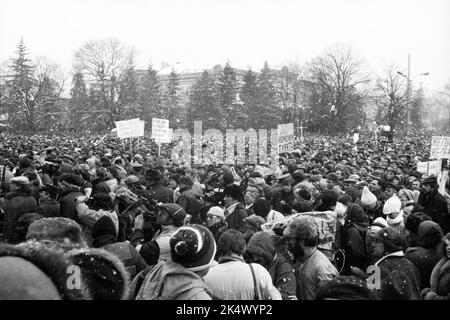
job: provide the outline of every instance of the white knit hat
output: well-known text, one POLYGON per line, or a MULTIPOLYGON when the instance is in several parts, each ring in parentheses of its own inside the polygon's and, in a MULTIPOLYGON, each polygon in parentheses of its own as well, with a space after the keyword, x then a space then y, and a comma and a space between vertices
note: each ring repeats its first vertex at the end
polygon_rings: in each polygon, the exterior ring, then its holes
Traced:
POLYGON ((208 210, 207 215, 211 215, 216 216, 220 218, 225 219, 224 212, 225 211, 221 208, 217 206, 213 206, 208 210))
POLYGON ((361 204, 364 205, 368 206, 374 204, 377 200, 376 196, 365 186, 363 189, 361 197, 361 204))
POLYGON ((400 212, 401 208, 401 201, 397 196, 393 196, 389 198, 384 205, 383 210, 383 214, 387 215, 392 213, 399 212, 400 212))

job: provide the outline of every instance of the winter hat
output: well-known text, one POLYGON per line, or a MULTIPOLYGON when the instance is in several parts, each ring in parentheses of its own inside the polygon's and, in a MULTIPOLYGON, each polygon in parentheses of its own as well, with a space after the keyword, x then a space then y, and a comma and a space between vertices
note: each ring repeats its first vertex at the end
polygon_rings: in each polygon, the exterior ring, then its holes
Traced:
POLYGON ((377 200, 376 196, 365 186, 363 189, 361 197, 361 204, 367 206, 373 205, 377 200))
POLYGON ((77 247, 88 247, 83 237, 82 229, 78 223, 71 219, 62 217, 54 217, 52 218, 48 218, 40 219, 34 222, 29 226, 26 238, 28 240, 49 240, 77 247))
POLYGON ((185 211, 180 205, 173 203, 164 203, 166 204, 161 204, 160 207, 166 209, 170 216, 177 221, 181 222, 182 221, 184 220, 186 216, 186 212, 185 211))
POLYGON ((401 208, 401 201, 398 197, 394 195, 395 196, 390 197, 385 203, 383 207, 383 214, 388 215, 392 213, 395 213, 400 212, 401 208))
POLYGON ((307 216, 299 216, 290 221, 286 228, 283 232, 283 237, 293 237, 297 238, 301 240, 310 239, 316 239, 318 242, 318 230, 313 217, 307 216))
POLYGON ((261 224, 262 225, 266 222, 264 218, 255 214, 253 214, 245 218, 244 219, 245 223, 246 223, 257 230, 261 228, 261 224))
POLYGON ((331 280, 325 281, 319 288, 315 296, 315 300, 325 300, 329 299, 346 300, 376 300, 376 299, 372 291, 368 289, 367 282, 355 276, 340 276, 331 280))
POLYGON ((67 259, 59 252, 51 249, 41 242, 30 241, 15 246, 8 244, 0 244, 0 300, 74 300, 89 299, 89 295, 82 282, 79 287, 70 288, 67 284, 71 283, 70 276, 74 273, 70 273, 71 260, 67 259))
POLYGON ((433 249, 437 247, 437 246, 441 241, 443 237, 443 232, 440 226, 436 223, 430 220, 424 221, 419 224, 418 233, 419 241, 422 247, 429 249, 433 249))
POLYGON ((130 175, 125 178, 124 182, 128 184, 131 184, 139 182, 139 178, 137 176, 133 175, 130 175))
POLYGON ((336 213, 338 217, 338 218, 342 218, 346 212, 347 211, 347 207, 343 204, 341 202, 337 202, 334 210, 336 213))
POLYGON ((81 275, 83 282, 87 285, 92 296, 93 300, 127 300, 129 296, 129 275, 126 271, 121 261, 114 255, 103 249, 82 249, 69 251, 68 255, 72 258, 73 264, 81 269, 81 275))
POLYGON ((385 228, 389 227, 388 223, 387 222, 384 218, 380 217, 376 218, 372 223, 372 226, 377 226, 381 228, 385 228))
POLYGON ((412 190, 406 189, 402 189, 399 191, 399 195, 403 195, 402 194, 406 196, 406 197, 409 201, 413 201, 414 203, 414 195, 412 190))
POLYGON ((242 193, 240 187, 236 185, 232 184, 233 185, 227 185, 224 189, 224 195, 227 195, 235 199, 240 201, 242 198, 242 193))
POLYGON ((387 253, 391 253, 396 252, 402 250, 402 236, 396 229, 388 227, 386 228, 381 229, 375 234, 374 238, 383 241, 384 246, 387 253))
POLYGON ((18 185, 29 185, 30 182, 28 177, 23 176, 19 176, 17 177, 11 178, 10 183, 18 185))
POLYGON ((213 206, 208 210, 207 215, 210 215, 218 217, 222 219, 223 220, 225 220, 224 211, 221 207, 217 206, 213 206))
POLYGON ((247 245, 247 251, 251 253, 255 253, 263 257, 268 266, 272 262, 276 253, 276 250, 273 237, 270 233, 261 231, 257 231, 259 232, 254 233, 250 239, 247 245))
POLYGON ((209 268, 215 265, 214 259, 216 252, 216 244, 213 235, 206 227, 194 223, 193 225, 185 226, 178 229, 170 238, 170 248, 172 261, 181 265, 194 272, 209 268))
POLYGON ((270 203, 264 198, 260 198, 256 200, 253 205, 253 210, 255 214, 261 217, 266 217, 267 215, 270 211, 270 203))
POLYGON ((357 204, 349 204, 347 211, 347 220, 350 222, 356 223, 368 226, 369 220, 363 209, 357 204))
POLYGON ((414 212, 407 216, 405 223, 405 227, 409 232, 414 234, 418 234, 418 230, 419 226, 423 221, 432 220, 431 217, 430 217, 426 215, 422 212, 414 212))
POLYGON ((102 246, 97 244, 99 239, 100 241, 100 238, 108 237, 115 242, 116 238, 116 230, 113 222, 110 217, 109 217, 105 215, 96 221, 93 227, 92 236, 94 239, 93 243, 93 247, 97 248, 102 246))

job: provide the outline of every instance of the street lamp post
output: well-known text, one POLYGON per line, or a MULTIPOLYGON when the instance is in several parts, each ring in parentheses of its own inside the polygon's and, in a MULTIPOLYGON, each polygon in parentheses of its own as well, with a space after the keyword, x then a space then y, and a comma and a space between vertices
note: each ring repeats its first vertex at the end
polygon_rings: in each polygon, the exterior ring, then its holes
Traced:
MULTIPOLYGON (((407 106, 406 104, 407 112, 407 132, 408 136, 410 134, 411 124, 411 94, 412 82, 410 70, 411 60, 411 56, 412 55, 408 54, 408 71, 406 76, 402 72, 398 71, 397 73, 407 79, 407 106)), ((426 73, 421 73, 416 75, 421 75, 425 76, 429 75, 429 72, 424 72, 426 73)))

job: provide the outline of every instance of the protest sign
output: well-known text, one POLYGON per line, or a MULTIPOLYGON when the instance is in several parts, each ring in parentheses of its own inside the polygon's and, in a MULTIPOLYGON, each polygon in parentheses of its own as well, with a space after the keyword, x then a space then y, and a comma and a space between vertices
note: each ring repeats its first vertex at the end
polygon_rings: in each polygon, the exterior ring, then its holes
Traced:
POLYGON ((450 158, 450 137, 442 136, 433 136, 432 138, 431 145, 430 158, 433 159, 441 159, 450 158))
POLYGON ((419 162, 417 164, 417 171, 420 173, 428 175, 432 175, 436 176, 440 174, 441 172, 442 164, 442 160, 437 160, 439 161, 419 162))
POLYGON ((115 123, 117 131, 117 136, 122 139, 129 138, 144 136, 144 132, 145 122, 140 120, 139 118, 135 118, 135 119, 126 120, 122 121, 115 121, 115 123))
POLYGON ((172 133, 172 129, 169 128, 169 120, 165 119, 152 118, 152 137, 158 144, 163 143, 170 143, 171 141, 172 133))
POLYGON ((278 153, 288 152, 292 152, 294 149, 294 140, 295 142, 294 134, 294 130, 293 123, 290 123, 286 124, 278 125, 278 153))

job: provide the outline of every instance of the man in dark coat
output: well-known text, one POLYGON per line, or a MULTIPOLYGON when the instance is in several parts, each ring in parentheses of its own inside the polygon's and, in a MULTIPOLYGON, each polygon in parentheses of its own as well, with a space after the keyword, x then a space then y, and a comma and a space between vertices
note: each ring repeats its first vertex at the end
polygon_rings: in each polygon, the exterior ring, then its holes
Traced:
POLYGON ((47 185, 41 189, 41 197, 38 211, 42 216, 46 218, 55 217, 60 217, 60 204, 56 199, 58 195, 59 188, 51 185, 47 185))
POLYGON ((410 260, 406 258, 401 248, 402 241, 402 237, 398 231, 392 228, 387 227, 379 230, 374 237, 373 246, 373 256, 379 259, 374 265, 380 269, 380 286, 376 293, 379 298, 383 300, 420 300, 420 275, 418 269, 410 260))
POLYGON ((432 221, 424 221, 420 223, 418 230, 418 246, 408 248, 405 253, 406 257, 416 265, 420 273, 421 290, 430 287, 430 279, 433 268, 439 261, 442 257, 441 253, 438 247, 441 242, 443 235, 442 231, 438 224, 432 221))
POLYGON ((92 191, 92 195, 100 193, 104 193, 108 194, 112 191, 106 182, 107 178, 105 172, 97 168, 95 176, 92 182, 93 187, 92 191))
POLYGON ((17 229, 18 220, 24 213, 36 213, 38 209, 38 205, 35 199, 31 194, 32 192, 29 185, 29 178, 22 176, 11 178, 10 193, 6 194, 7 201, 5 207, 5 213, 6 219, 4 227, 4 235, 7 242, 15 244, 19 241, 16 227, 17 229))
POLYGON ((229 229, 234 229, 244 234, 246 231, 244 219, 247 217, 247 213, 241 201, 243 196, 239 186, 232 184, 233 185, 226 186, 224 190, 224 204, 226 209, 224 215, 229 229))
POLYGON ((347 267, 352 266, 357 267, 363 270, 366 270, 369 258, 367 254, 366 245, 366 235, 369 223, 369 219, 360 206, 356 204, 349 204, 347 211, 346 221, 341 234, 341 248, 345 250, 346 258, 347 259, 346 264, 347 267))
POLYGON ((185 176, 181 176, 179 179, 179 184, 180 190, 179 188, 180 195, 176 201, 176 203, 180 205, 191 217, 190 223, 195 224, 203 224, 204 222, 201 216, 202 208, 202 203, 200 200, 201 195, 194 191, 192 187, 194 183, 191 177, 185 176))
POLYGON ((424 180, 423 184, 423 188, 418 200, 418 204, 423 207, 423 212, 427 215, 431 217, 433 221, 437 223, 441 227, 444 234, 450 232, 450 217, 446 200, 438 191, 439 186, 437 182, 437 178, 432 176, 424 180))
POLYGON ((152 199, 162 203, 174 203, 173 191, 169 188, 166 187, 161 184, 162 175, 159 171, 151 169, 146 171, 146 178, 145 176, 146 181, 147 189, 145 193, 145 196, 152 199))
POLYGON ((273 238, 269 233, 260 231, 253 234, 248 243, 247 250, 253 261, 252 262, 258 263, 264 266, 269 272, 271 276, 273 284, 279 291, 281 293, 283 300, 289 300, 296 299, 296 280, 293 266, 281 255, 277 254, 273 238))

